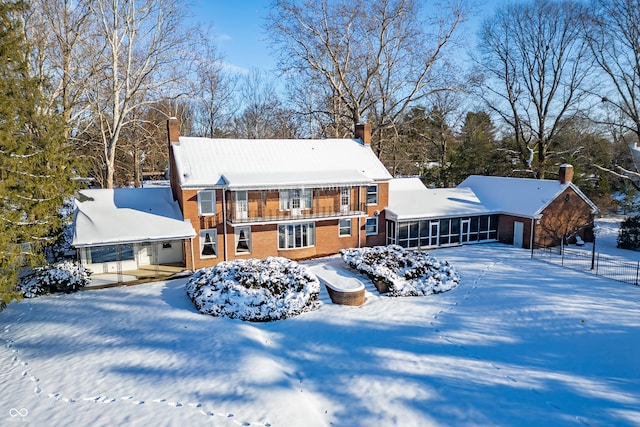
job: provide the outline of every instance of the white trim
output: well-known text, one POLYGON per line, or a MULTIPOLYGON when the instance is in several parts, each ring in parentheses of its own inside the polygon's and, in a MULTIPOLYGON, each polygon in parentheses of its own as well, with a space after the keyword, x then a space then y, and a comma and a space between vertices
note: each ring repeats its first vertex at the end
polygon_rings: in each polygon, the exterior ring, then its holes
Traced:
POLYGON ((198 212, 198 216, 211 216, 216 214, 216 190, 206 189, 208 190, 201 190, 197 192, 198 212), (212 212, 203 212, 202 208, 205 202, 207 203, 211 203, 212 212), (201 200, 201 196, 207 194, 212 194, 211 200, 201 200))
POLYGON ((341 238, 345 237, 349 237, 352 235, 353 225, 353 220, 350 218, 340 218, 338 221, 338 236, 341 238), (341 221, 349 221, 349 233, 347 234, 341 234, 342 228, 341 224, 340 226, 341 221))
POLYGON ((365 222, 365 235, 368 236, 377 235, 379 234, 378 225, 378 217, 374 217, 368 217, 365 222), (369 220, 374 220, 375 222, 375 232, 369 232, 367 229, 369 220))
POLYGON ((217 229, 204 229, 199 231, 198 240, 198 249, 199 259, 208 259, 217 258, 219 253, 217 234, 217 229), (211 250, 212 248, 215 254, 209 255, 203 255, 204 250, 206 245, 212 246, 206 249, 211 250), (205 237, 205 242, 201 241, 203 237, 203 232, 205 237), (207 235, 210 241, 208 242, 206 241, 207 235))
POLYGON ((366 191, 365 197, 366 203, 368 206, 372 206, 380 204, 379 203, 379 188, 378 184, 368 184, 365 189, 366 191), (369 203, 369 187, 375 187, 375 195, 376 199, 375 203, 369 203))
POLYGON ((236 227, 234 231, 234 250, 236 255, 244 255, 251 254, 252 252, 251 226, 244 226, 242 227, 236 227), (246 235, 246 240, 248 248, 248 251, 238 252, 239 236, 242 231, 245 231, 246 235))

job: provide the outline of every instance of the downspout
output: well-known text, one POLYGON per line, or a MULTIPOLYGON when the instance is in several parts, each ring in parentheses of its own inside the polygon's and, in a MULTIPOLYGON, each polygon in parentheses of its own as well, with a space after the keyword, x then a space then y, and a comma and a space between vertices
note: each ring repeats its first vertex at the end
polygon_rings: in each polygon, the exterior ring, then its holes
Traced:
POLYGON ((223 238, 224 242, 223 247, 223 257, 224 261, 227 261, 227 233, 226 210, 226 189, 224 188, 222 189, 223 203, 222 209, 223 221, 223 238))
POLYGON ((533 247, 534 241, 535 221, 536 221, 535 217, 532 217, 531 219, 530 242, 531 258, 535 257, 534 256, 534 245, 533 247))
MULTIPOLYGON (((357 227, 358 233, 358 249, 361 248, 361 216, 358 216, 358 229, 357 227)), ((359 186, 358 191, 358 205, 362 207, 361 199, 362 201, 362 186, 359 186)))

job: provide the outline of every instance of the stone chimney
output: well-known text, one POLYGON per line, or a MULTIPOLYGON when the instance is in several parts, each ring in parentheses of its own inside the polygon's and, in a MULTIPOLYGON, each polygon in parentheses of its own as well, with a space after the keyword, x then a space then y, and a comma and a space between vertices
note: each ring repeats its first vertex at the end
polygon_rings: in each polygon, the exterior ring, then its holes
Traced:
POLYGON ((573 166, 569 164, 562 164, 559 168, 559 182, 562 184, 567 184, 572 182, 573 177, 574 173, 573 166))
POLYGON ((371 125, 368 123, 359 123, 355 125, 354 137, 362 141, 364 145, 371 145, 371 125))

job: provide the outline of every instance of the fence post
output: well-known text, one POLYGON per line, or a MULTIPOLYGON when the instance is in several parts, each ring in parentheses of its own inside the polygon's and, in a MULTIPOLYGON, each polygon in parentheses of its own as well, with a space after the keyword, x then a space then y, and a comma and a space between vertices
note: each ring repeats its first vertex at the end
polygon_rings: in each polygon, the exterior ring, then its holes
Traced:
POLYGON ((561 242, 561 265, 564 266, 564 238, 561 242))
POLYGON ((638 283, 638 275, 640 271, 639 272, 640 268, 640 261, 639 260, 637 264, 636 275, 635 284, 637 287, 638 283))

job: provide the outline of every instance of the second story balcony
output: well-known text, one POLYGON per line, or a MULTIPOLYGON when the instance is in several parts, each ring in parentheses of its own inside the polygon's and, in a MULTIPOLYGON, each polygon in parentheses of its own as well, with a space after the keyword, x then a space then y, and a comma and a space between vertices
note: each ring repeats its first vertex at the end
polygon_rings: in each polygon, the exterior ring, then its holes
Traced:
POLYGON ((270 223, 285 222, 295 220, 306 220, 361 216, 366 215, 366 204, 353 202, 348 203, 337 194, 322 194, 318 192, 314 192, 313 196, 305 200, 294 199, 290 202, 283 203, 281 198, 277 198, 264 193, 238 197, 234 197, 234 193, 230 193, 227 199, 226 221, 233 224, 252 223, 270 223))

